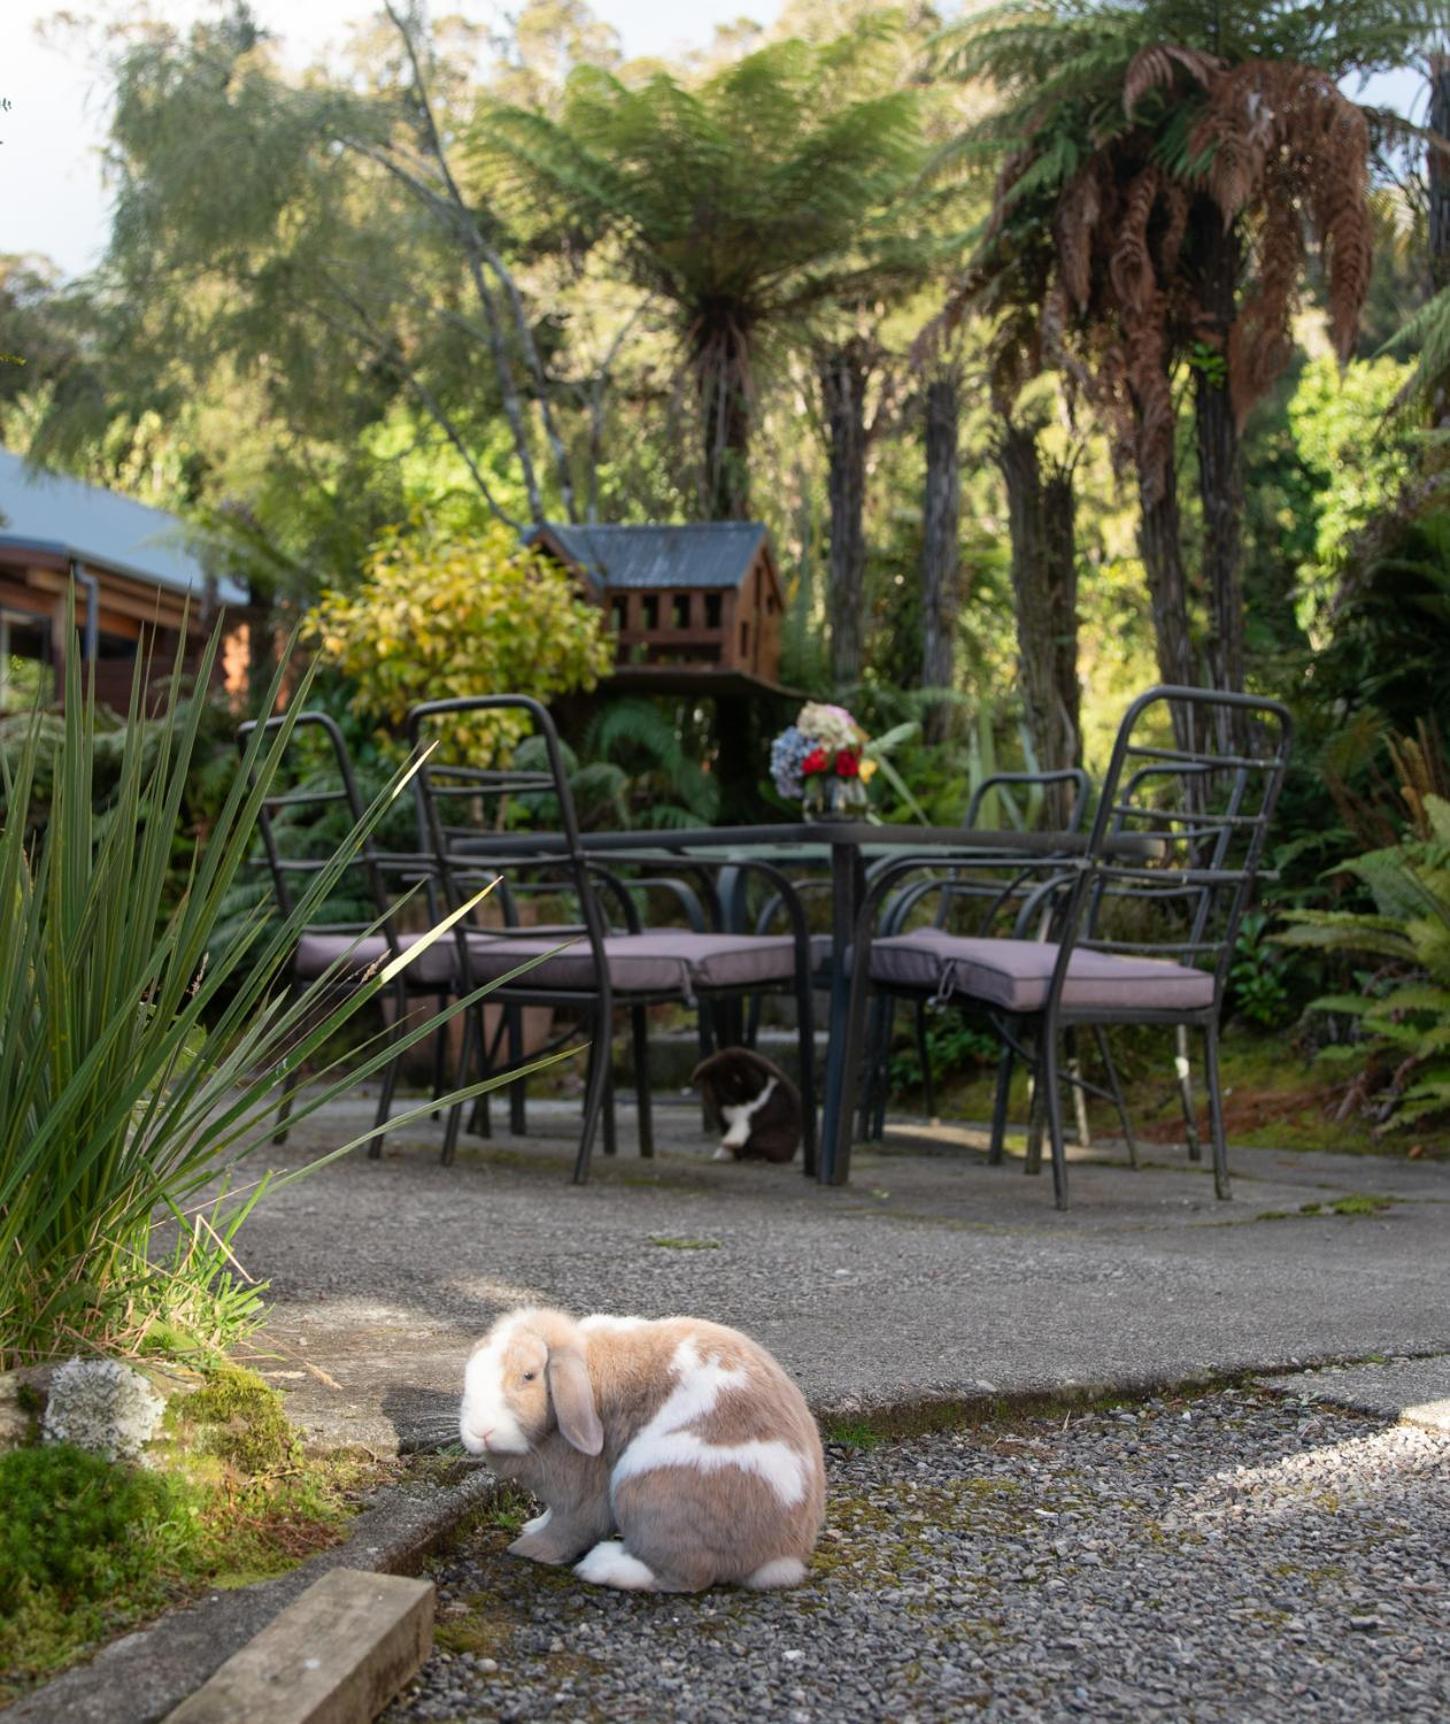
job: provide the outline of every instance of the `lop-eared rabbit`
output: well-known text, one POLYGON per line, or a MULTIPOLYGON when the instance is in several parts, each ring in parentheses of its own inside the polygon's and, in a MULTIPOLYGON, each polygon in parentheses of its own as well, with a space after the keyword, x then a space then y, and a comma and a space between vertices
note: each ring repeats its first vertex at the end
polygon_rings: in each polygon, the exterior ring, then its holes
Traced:
POLYGON ((824 1515, 824 1465, 818 1430, 799 1390, 770 1353, 736 1330, 703 1320, 591 1316, 578 1321, 555 1309, 521 1309, 501 1317, 468 1360, 459 1427, 466 1450, 486 1457, 495 1475, 526 1487, 546 1505, 509 1548, 511 1553, 549 1564, 573 1563, 584 1581, 632 1590, 695 1591, 723 1582, 761 1589, 796 1585, 804 1579, 824 1515))

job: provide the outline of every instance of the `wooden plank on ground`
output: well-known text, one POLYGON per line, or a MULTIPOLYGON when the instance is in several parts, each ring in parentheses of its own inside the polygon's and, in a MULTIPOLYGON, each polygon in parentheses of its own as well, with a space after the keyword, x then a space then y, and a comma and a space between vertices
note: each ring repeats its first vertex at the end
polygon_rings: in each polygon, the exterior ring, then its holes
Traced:
POLYGON ((324 1575, 227 1662, 206 1683, 170 1714, 165 1724, 360 1724, 375 1718, 423 1664, 432 1646, 434 1588, 430 1581, 337 1568, 324 1575))

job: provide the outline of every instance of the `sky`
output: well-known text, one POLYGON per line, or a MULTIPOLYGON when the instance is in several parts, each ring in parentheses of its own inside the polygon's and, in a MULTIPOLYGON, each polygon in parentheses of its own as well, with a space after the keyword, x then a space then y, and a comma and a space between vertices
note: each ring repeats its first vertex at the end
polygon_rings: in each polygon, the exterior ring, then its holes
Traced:
MULTIPOLYGON (((37 30, 61 10, 62 0, 0 0, 0 104, 0 168, 0 253, 38 253, 48 257, 67 274, 79 274, 97 261, 108 231, 107 202, 98 161, 107 119, 105 91, 84 32, 37 30)), ((716 25, 745 16, 768 26, 780 10, 780 0, 594 0, 593 12, 618 30, 627 56, 662 55, 709 44, 716 25)), ((368 0, 253 0, 253 10, 263 25, 281 38, 287 60, 298 67, 318 58, 327 45, 345 40, 347 24, 372 12, 368 0)), ((207 0, 152 0, 153 13, 166 21, 184 24, 213 10, 207 0)), ((447 9, 483 23, 498 15, 490 0, 457 0, 447 9)), ((109 13, 107 6, 72 1, 69 11, 109 13)))
MULTIPOLYGON (((100 171, 100 151, 107 120, 105 88, 85 32, 39 28, 58 13, 63 0, 0 0, 0 105, 0 150, 0 253, 36 253, 48 257, 67 275, 80 274, 97 261, 108 233, 107 198, 100 171)), ((593 11, 619 31, 626 56, 665 55, 709 44, 716 26, 745 16, 768 26, 780 12, 780 0, 594 0, 593 11)), ((348 23, 373 11, 368 0, 252 0, 260 22, 281 39, 287 61, 300 67, 320 57, 329 45, 344 41, 348 23)), ((1406 111, 1419 106, 1423 82, 1408 72, 1374 80, 1364 97, 1406 111)), ((151 0, 154 14, 182 25, 213 10, 217 0, 151 0)), ((134 10, 134 0, 73 0, 71 12, 125 16, 134 10)), ((498 0, 454 0, 450 8, 482 23, 498 15, 498 0)))

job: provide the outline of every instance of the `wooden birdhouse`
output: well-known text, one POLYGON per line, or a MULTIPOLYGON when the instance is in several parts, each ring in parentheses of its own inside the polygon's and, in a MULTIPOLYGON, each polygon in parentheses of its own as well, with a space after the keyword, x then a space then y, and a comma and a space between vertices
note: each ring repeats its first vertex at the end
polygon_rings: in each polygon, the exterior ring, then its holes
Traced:
POLYGON ((688 525, 568 525, 549 523, 529 530, 525 540, 575 573, 604 610, 616 644, 616 667, 611 686, 663 692, 714 693, 778 687, 784 597, 765 526, 760 523, 718 522, 688 525))

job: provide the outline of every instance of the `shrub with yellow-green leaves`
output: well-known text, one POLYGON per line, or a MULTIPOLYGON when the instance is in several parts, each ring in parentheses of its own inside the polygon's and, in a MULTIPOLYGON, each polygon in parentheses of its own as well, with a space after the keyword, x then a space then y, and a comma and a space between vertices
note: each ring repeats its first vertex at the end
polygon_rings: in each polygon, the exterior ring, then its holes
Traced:
MULTIPOLYGON (((399 725, 417 702, 479 694, 524 693, 540 700, 593 687, 612 668, 613 652, 599 608, 580 595, 570 575, 496 523, 466 538, 437 531, 393 529, 373 548, 360 583, 352 591, 326 591, 307 623, 321 656, 355 683, 354 707, 361 715, 399 725)), ((530 727, 524 714, 473 715, 437 733, 449 757, 484 766, 504 758, 530 727)))

